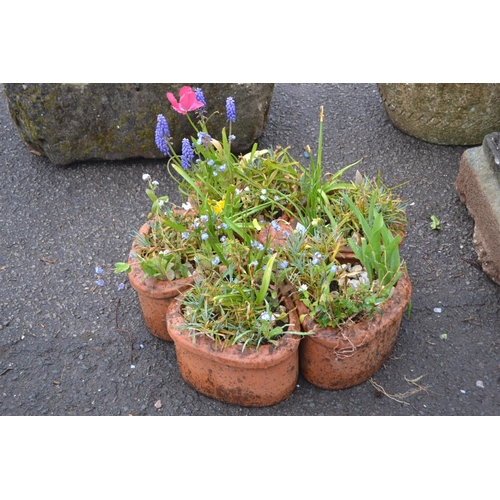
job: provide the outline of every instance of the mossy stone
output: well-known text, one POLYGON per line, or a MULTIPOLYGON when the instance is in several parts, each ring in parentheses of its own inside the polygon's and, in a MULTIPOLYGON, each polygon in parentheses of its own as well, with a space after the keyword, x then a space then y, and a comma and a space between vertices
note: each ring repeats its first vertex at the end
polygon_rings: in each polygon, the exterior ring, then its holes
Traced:
POLYGON ((92 83, 76 84, 22 84, 6 83, 4 87, 4 93, 9 111, 22 139, 34 150, 46 156, 57 166, 91 159, 116 160, 135 157, 164 158, 156 146, 154 137, 158 113, 167 117, 175 148, 179 152, 182 138, 192 136, 193 131, 186 116, 174 111, 166 97, 166 92, 173 92, 176 96, 183 85, 202 88, 207 102, 207 113, 212 116, 209 123, 209 129, 216 138, 226 123, 225 101, 228 96, 233 96, 237 107, 237 121, 232 126, 232 133, 237 137, 233 144, 235 154, 248 152, 262 133, 274 88, 274 84, 107 84, 92 83))
POLYGON ((431 143, 446 145, 480 145, 487 134, 500 130, 500 84, 438 83, 418 83, 414 84, 392 83, 378 84, 384 106, 391 122, 399 129, 407 134, 431 143))

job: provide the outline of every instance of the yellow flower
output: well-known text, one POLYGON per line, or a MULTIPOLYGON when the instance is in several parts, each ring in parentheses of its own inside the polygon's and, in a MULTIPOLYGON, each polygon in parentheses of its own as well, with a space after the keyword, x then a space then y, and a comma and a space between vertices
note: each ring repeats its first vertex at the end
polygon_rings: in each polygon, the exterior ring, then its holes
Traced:
POLYGON ((218 215, 224 210, 225 200, 216 201, 212 200, 209 200, 208 202, 211 208, 214 212, 217 216, 218 215))

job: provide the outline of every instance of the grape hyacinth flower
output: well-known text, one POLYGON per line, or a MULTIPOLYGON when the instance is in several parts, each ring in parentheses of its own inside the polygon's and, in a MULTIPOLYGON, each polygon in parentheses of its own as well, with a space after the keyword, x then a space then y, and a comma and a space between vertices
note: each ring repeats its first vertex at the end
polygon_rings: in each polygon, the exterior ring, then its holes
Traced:
POLYGON ((190 139, 184 138, 182 140, 182 158, 181 156, 182 166, 184 170, 185 170, 189 169, 191 165, 191 161, 194 157, 194 153, 189 140, 190 139))
POLYGON ((157 125, 155 133, 155 141, 157 146, 160 150, 165 156, 170 156, 169 148, 170 134, 168 124, 165 118, 162 114, 159 114, 157 118, 157 125))
POLYGON ((236 110, 235 103, 233 97, 228 97, 226 100, 226 108, 227 120, 231 122, 235 122, 236 120, 236 110))
POLYGON ((204 107, 205 105, 206 107, 206 101, 203 92, 201 88, 195 88, 194 90, 196 98, 196 100, 202 103, 204 107))

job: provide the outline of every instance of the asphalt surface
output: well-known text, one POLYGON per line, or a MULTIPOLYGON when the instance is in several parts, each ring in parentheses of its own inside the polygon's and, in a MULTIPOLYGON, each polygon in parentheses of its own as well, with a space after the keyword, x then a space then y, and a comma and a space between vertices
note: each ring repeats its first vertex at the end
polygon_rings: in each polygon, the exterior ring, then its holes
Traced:
POLYGON ((404 319, 393 356, 371 380, 343 392, 318 389, 300 377, 295 391, 286 401, 272 407, 252 409, 228 405, 201 395, 185 383, 177 370, 174 346, 150 335, 143 322, 137 297, 124 276, 112 274, 114 263, 125 259, 132 242, 131 234, 144 223, 149 205, 141 175, 146 172, 160 182, 160 190, 179 202, 178 195, 162 161, 137 159, 113 162, 91 161, 59 168, 31 153, 20 138, 0 97, 0 221, 2 230, 0 244, 0 415, 24 416, 51 415, 260 415, 264 416, 367 415, 500 415, 500 288, 474 265, 477 258, 472 245, 473 222, 453 188, 464 147, 435 146, 403 134, 389 123, 375 84, 277 84, 260 146, 291 145, 291 153, 299 160, 306 144, 316 145, 319 106, 325 106, 324 166, 332 172, 364 157, 358 170, 373 177, 379 169, 388 187, 405 183, 398 191, 408 202, 409 225, 402 249, 413 285, 411 317, 404 319), (442 230, 430 229, 430 215, 440 218, 442 230), (96 265, 104 270, 100 276, 95 273, 96 265), (105 285, 94 284, 99 277, 105 285))

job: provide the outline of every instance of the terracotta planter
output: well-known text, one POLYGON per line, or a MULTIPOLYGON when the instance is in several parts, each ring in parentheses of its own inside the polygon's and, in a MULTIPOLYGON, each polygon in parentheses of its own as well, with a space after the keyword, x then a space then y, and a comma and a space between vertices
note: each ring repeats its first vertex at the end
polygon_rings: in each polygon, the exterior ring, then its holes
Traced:
MULTIPOLYGON (((306 336, 302 339, 300 347, 300 370, 306 380, 317 387, 333 390, 345 389, 363 383, 378 371, 393 351, 399 331, 402 318, 410 299, 412 287, 408 274, 404 274, 399 280, 392 295, 381 307, 381 314, 377 314, 369 320, 343 328, 321 328, 307 315, 302 323, 303 331, 315 331, 315 334, 306 336)), ((297 307, 299 314, 307 314, 308 310, 303 304, 298 302, 297 307)))
MULTIPOLYGON (((219 350, 215 350, 213 341, 206 336, 200 335, 196 337, 196 344, 186 330, 180 328, 184 321, 179 300, 174 300, 169 307, 168 314, 169 333, 175 344, 177 360, 181 375, 186 382, 202 394, 230 404, 248 407, 262 407, 274 405, 288 398, 296 386, 299 372, 298 348, 302 337, 298 335, 287 334, 282 337, 277 346, 268 344, 259 346, 258 350, 252 349, 242 350, 241 346, 235 345, 219 350)), ((289 323, 296 325, 295 332, 300 328, 298 314, 293 310, 289 315, 289 323)), ((293 303, 289 301, 289 306, 293 307, 293 303)))
POLYGON ((448 145, 480 145, 487 134, 498 131, 500 127, 500 84, 488 83, 428 83, 408 84, 391 83, 377 85, 387 114, 393 125, 407 134, 422 140, 437 144, 448 145))
MULTIPOLYGON (((181 293, 187 290, 194 282, 194 277, 183 278, 172 281, 164 280, 158 280, 151 277, 146 277, 140 266, 139 262, 133 255, 137 245, 137 240, 135 240, 132 246, 131 254, 129 256, 128 263, 132 265, 132 270, 128 275, 131 286, 135 289, 138 294, 144 320, 149 331, 153 335, 163 340, 172 341, 167 329, 166 319, 167 309, 170 303, 181 293)), ((139 232, 143 235, 147 235, 151 228, 147 222, 140 228, 139 232)))

